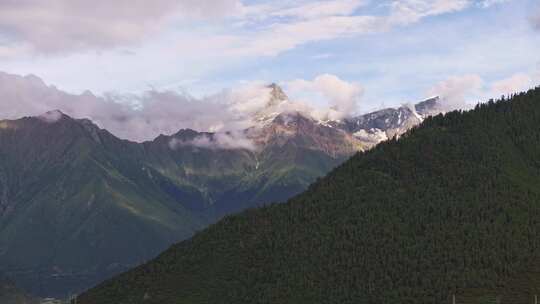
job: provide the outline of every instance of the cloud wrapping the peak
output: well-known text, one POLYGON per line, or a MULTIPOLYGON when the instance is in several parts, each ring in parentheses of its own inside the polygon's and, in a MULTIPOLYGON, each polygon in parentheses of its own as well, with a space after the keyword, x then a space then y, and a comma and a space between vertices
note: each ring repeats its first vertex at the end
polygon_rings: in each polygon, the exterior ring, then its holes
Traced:
POLYGON ((181 129, 191 129, 203 132, 212 132, 219 133, 211 140, 201 138, 192 144, 209 148, 216 146, 227 148, 234 146, 251 149, 249 142, 244 141, 240 131, 268 122, 281 113, 301 112, 305 115, 320 119, 341 119, 355 114, 363 89, 359 84, 345 81, 334 75, 323 74, 311 81, 303 80, 296 80, 286 85, 288 89, 297 93, 306 93, 308 97, 315 93, 321 99, 326 101, 327 106, 315 106, 311 101, 290 100, 278 94, 279 100, 272 99, 272 88, 260 82, 248 83, 237 88, 225 90, 202 98, 196 98, 184 92, 151 90, 138 94, 108 94, 104 96, 97 96, 89 92, 77 95, 67 93, 45 84, 40 78, 33 76, 21 77, 0 72, 0 119, 15 119, 25 116, 37 116, 48 121, 54 121, 55 112, 48 111, 58 110, 75 118, 87 118, 121 138, 137 141, 151 140, 161 134, 169 135, 177 133, 181 129))
POLYGON ((442 101, 443 110, 447 111, 457 109, 464 109, 468 108, 472 105, 468 103, 470 98, 478 96, 481 92, 484 83, 482 79, 479 75, 470 74, 468 75, 450 77, 447 79, 438 83, 429 90, 428 95, 431 96, 439 96, 442 101))
POLYGON ((38 116, 39 119, 45 122, 50 123, 54 123, 59 121, 62 117, 62 112, 57 110, 52 110, 54 111, 49 111, 45 113, 38 116))
POLYGON ((353 116, 357 112, 360 100, 364 91, 363 87, 357 83, 345 81, 334 75, 328 74, 323 74, 310 81, 302 79, 293 80, 287 84, 287 88, 294 93, 309 93, 321 95, 329 104, 329 108, 325 109, 317 109, 311 114, 320 120, 339 120, 344 118, 353 116))

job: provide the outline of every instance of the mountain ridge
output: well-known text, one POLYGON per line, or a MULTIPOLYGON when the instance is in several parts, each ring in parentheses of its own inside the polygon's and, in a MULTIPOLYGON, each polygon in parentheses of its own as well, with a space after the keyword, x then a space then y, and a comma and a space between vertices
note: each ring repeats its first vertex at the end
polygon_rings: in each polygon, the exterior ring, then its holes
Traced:
MULTIPOLYGON (((139 143, 119 138, 87 119, 76 119, 56 110, 32 117, 0 121, 0 241, 0 271, 10 275, 18 285, 38 296, 64 296, 78 291, 153 257, 173 243, 187 238, 225 215, 274 202, 284 201, 306 189, 310 184, 356 153, 370 148, 377 143, 364 141, 345 129, 318 121, 297 111, 280 112, 261 125, 237 132, 200 132, 185 128, 170 136, 161 135, 150 141, 139 143)), ((286 102, 289 97, 275 84, 269 102, 270 107, 286 102)), ((381 119, 382 126, 393 127, 393 121, 381 119)))
POLYGON ((187 240, 173 246, 156 259, 103 283, 79 296, 78 301, 83 304, 165 303, 450 303, 454 294, 462 303, 478 303, 492 298, 513 303, 527 303, 539 292, 537 268, 540 228, 537 217, 540 212, 540 130, 540 87, 511 98, 479 105, 470 112, 456 111, 426 119, 420 127, 414 128, 399 139, 394 138, 366 152, 357 154, 285 204, 277 204, 227 217, 187 240))

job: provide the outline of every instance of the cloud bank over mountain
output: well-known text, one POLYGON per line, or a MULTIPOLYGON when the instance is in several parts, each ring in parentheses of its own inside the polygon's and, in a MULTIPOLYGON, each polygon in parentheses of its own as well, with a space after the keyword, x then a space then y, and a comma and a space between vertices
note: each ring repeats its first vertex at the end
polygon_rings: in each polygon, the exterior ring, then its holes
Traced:
MULTIPOLYGON (((311 116, 327 117, 331 116, 346 117, 355 113, 362 90, 359 85, 342 80, 334 75, 321 75, 312 81, 296 80, 290 86, 307 93, 321 93, 328 101, 329 107, 319 106, 300 101, 276 100, 269 109, 272 90, 266 83, 250 83, 200 98, 196 98, 184 92, 168 90, 149 90, 139 94, 108 94, 97 96, 88 91, 82 94, 69 94, 46 84, 38 77, 31 75, 23 77, 0 72, 0 119, 15 119, 24 116, 40 116, 49 121, 54 121, 55 110, 59 110, 75 118, 88 118, 119 137, 136 141, 150 140, 161 134, 171 135, 185 128, 208 132, 234 132, 254 126, 256 117, 274 113, 293 112, 299 111, 311 116)), ((241 142, 240 137, 231 133, 211 141, 200 139, 196 144, 209 146, 218 143, 224 147, 233 142, 241 142)), ((287 99, 286 95, 278 98, 287 99)))
MULTIPOLYGON (((100 96, 110 91, 140 92, 149 86, 161 91, 182 86, 188 87, 193 94, 200 96, 220 88, 234 87, 243 81, 268 80, 287 82, 296 79, 311 81, 324 74, 338 75, 350 82, 362 84, 362 99, 367 108, 374 109, 382 103, 396 105, 417 99, 416 92, 424 92, 432 85, 452 75, 478 74, 484 76, 528 72, 523 68, 536 61, 537 35, 530 25, 538 23, 531 16, 537 9, 536 0, 426 0, 199 0, 156 0, 150 4, 146 1, 113 1, 53 0, 49 1, 26 0, 22 1, 0 1, 0 64, 2 71, 21 75, 35 74, 71 93, 79 94, 87 89, 100 96), (486 22, 486 17, 499 22, 486 22)), ((337 118, 348 110, 342 101, 333 114, 325 113, 337 118)))
POLYGON ((225 131, 231 129, 245 128, 249 123, 243 113, 249 111, 242 104, 257 103, 256 99, 269 94, 269 90, 265 90, 261 87, 250 91, 243 89, 227 91, 202 99, 198 99, 183 93, 172 91, 161 91, 151 90, 138 95, 125 95, 111 94, 104 96, 97 96, 89 92, 78 95, 66 93, 52 86, 48 86, 40 79, 35 76, 22 77, 2 73, 0 77, 0 94, 2 101, 0 105, 1 118, 15 119, 24 116, 38 116, 52 110, 59 110, 75 118, 90 118, 100 126, 107 129, 119 137, 137 141, 150 140, 160 134, 172 134, 183 128, 190 128, 203 131, 225 131))
MULTIPOLYGON (((257 125, 281 113, 301 112, 306 116, 323 121, 332 120, 340 120, 358 115, 363 108, 362 99, 365 89, 361 84, 344 80, 333 74, 322 74, 310 80, 298 79, 282 83, 286 90, 294 97, 290 98, 277 86, 271 86, 262 82, 253 82, 198 98, 182 91, 164 90, 148 90, 139 94, 116 94, 110 93, 99 97, 88 91, 81 94, 70 94, 49 85, 36 76, 30 75, 24 77, 0 72, 0 119, 15 119, 25 116, 37 116, 46 121, 54 122, 58 114, 53 110, 59 110, 75 118, 88 118, 119 137, 139 142, 153 139, 161 134, 171 135, 182 129, 191 129, 204 132, 216 132, 224 136, 212 138, 198 138, 192 145, 210 148, 215 144, 225 148, 235 143, 250 150, 250 143, 243 141, 240 131, 257 125)), ((437 83, 418 100, 425 97, 440 96, 442 105, 446 111, 458 108, 465 109, 472 107, 478 101, 509 94, 532 87, 537 79, 535 75, 519 73, 490 83, 475 74, 453 76, 437 83)))

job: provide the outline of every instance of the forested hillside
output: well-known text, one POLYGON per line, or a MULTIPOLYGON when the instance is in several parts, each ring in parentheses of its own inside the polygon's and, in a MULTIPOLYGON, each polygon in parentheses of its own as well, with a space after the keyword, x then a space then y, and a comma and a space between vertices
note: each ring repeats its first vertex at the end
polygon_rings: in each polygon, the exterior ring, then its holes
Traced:
POLYGON ((527 300, 540 286, 527 278, 518 285, 509 286, 537 263, 540 232, 540 88, 510 98, 480 105, 470 112, 453 112, 427 119, 421 126, 410 131, 399 140, 390 140, 367 152, 360 153, 314 184, 304 193, 281 205, 273 205, 226 218, 188 240, 173 246, 154 260, 104 283, 80 296, 77 302, 84 304, 159 303, 446 303, 454 292, 459 297, 478 290, 506 297, 518 295, 527 300))

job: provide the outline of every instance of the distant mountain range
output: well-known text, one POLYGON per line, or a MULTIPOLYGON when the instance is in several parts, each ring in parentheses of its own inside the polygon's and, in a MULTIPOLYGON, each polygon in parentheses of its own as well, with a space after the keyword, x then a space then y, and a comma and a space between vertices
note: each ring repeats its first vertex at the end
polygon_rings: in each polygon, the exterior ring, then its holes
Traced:
POLYGON ((186 129, 170 136, 162 135, 152 141, 137 143, 120 139, 86 119, 75 119, 57 111, 46 112, 42 116, 0 121, 0 270, 14 279, 19 286, 39 296, 63 296, 87 288, 112 275, 125 270, 153 257, 173 243, 187 238, 225 215, 274 202, 282 202, 303 191, 313 182, 359 151, 364 151, 389 138, 399 136, 431 115, 440 112, 439 98, 429 99, 415 106, 387 109, 340 121, 320 121, 299 112, 276 112, 277 105, 288 102, 288 98, 278 85, 271 85, 272 92, 266 108, 254 116, 255 126, 239 132, 209 133, 186 129))
MULTIPOLYGON (((392 139, 364 153, 357 154, 285 204, 277 204, 227 217, 189 239, 173 246, 153 260, 103 283, 79 296, 79 304, 244 303, 351 303, 534 303, 540 291, 540 111, 540 88, 496 101, 489 101, 468 112, 456 111, 430 118, 398 140, 392 139)), ((404 122, 400 112, 383 112, 352 121, 350 130, 357 132, 354 126, 366 123, 377 129, 377 121, 388 122, 404 122)))

